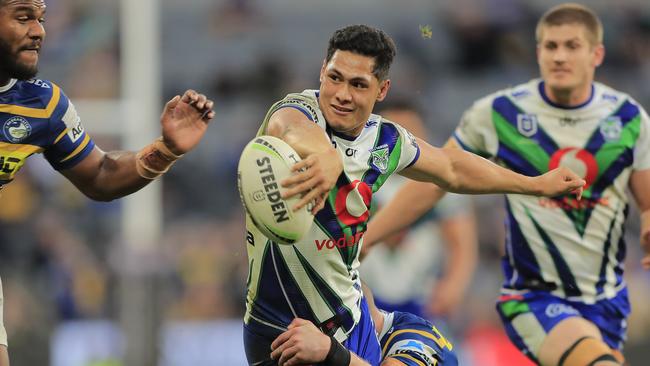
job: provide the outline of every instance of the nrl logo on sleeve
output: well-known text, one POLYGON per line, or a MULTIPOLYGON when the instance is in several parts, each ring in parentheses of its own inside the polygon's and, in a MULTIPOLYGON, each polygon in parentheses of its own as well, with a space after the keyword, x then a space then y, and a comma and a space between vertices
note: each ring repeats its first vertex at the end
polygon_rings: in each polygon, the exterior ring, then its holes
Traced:
POLYGON ((3 134, 10 142, 14 143, 18 143, 22 141, 28 137, 32 133, 32 128, 28 121, 24 118, 19 116, 15 116, 6 120, 3 126, 3 134))
POLYGON ((600 122, 600 126, 599 128, 602 135, 605 141, 616 141, 620 139, 621 133, 623 128, 622 123, 620 117, 614 116, 610 116, 600 122))
POLYGON ((378 169, 382 174, 386 173, 388 169, 389 151, 388 145, 385 144, 374 148, 371 151, 371 165, 378 169))
POLYGON ((520 134, 524 136, 529 137, 533 136, 537 133, 538 129, 538 123, 537 116, 533 114, 517 114, 517 128, 520 134))

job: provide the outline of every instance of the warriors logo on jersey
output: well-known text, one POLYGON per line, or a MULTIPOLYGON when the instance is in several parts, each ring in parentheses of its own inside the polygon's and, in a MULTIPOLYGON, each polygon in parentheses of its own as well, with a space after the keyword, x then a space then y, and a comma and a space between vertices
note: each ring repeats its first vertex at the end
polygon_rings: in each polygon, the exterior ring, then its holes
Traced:
POLYGON ((619 140, 621 136, 622 128, 622 122, 620 116, 611 116, 601 121, 600 126, 600 132, 605 140, 605 141, 610 142, 619 140))

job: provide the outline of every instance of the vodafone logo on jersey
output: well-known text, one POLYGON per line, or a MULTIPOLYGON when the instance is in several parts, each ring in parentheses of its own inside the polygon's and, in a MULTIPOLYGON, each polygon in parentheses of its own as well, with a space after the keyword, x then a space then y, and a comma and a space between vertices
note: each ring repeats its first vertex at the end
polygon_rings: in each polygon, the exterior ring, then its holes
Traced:
POLYGON ((338 191, 335 202, 335 209, 336 215, 341 222, 348 226, 352 226, 360 224, 368 220, 370 204, 372 195, 372 189, 364 182, 356 180, 349 184, 340 188, 338 191))
POLYGON ((556 151, 552 156, 549 163, 549 171, 560 166, 567 167, 586 180, 586 186, 583 188, 588 189, 593 184, 597 177, 599 168, 594 156, 586 150, 574 147, 569 147, 556 151))
MULTIPOLYGON (((369 211, 372 195, 372 190, 366 183, 359 180, 356 180, 340 188, 337 193, 334 205, 334 209, 338 220, 345 225, 351 227, 365 223, 369 217, 369 211)), ((313 240, 318 250, 340 248, 351 247, 359 244, 364 233, 361 231, 351 236, 345 235, 338 238, 318 240, 313 240)))

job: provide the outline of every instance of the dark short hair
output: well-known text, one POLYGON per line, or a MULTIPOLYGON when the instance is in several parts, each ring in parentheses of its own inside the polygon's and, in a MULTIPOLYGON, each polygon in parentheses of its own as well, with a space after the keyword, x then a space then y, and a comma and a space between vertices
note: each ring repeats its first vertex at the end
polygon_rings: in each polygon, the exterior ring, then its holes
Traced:
POLYGON ((541 41, 543 26, 559 26, 569 24, 576 24, 583 25, 588 31, 587 36, 592 45, 597 45, 603 43, 603 26, 597 14, 591 9, 584 5, 573 3, 566 3, 554 7, 548 10, 539 21, 536 28, 536 38, 537 42, 541 41))
POLYGON ((357 54, 374 58, 375 64, 374 63, 373 73, 379 80, 383 80, 387 79, 389 70, 396 53, 396 48, 393 40, 384 31, 365 25, 351 25, 335 31, 330 39, 326 58, 326 62, 330 61, 336 50, 349 51, 357 54))

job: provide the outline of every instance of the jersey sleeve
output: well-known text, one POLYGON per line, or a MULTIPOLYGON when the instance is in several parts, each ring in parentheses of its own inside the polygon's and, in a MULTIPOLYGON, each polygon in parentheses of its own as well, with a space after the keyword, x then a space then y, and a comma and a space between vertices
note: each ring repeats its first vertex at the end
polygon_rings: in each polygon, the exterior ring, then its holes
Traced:
POLYGON ((285 98, 274 104, 269 111, 268 116, 272 115, 276 111, 283 108, 294 108, 301 112, 310 120, 320 124, 321 118, 317 99, 310 95, 306 92, 288 94, 285 98))
POLYGON ((418 159, 420 155, 420 149, 416 139, 410 132, 398 124, 394 123, 396 127, 399 134, 400 144, 400 150, 399 161, 397 165, 396 172, 398 172, 413 165, 418 159))
POLYGON ((453 137, 463 149, 488 158, 495 156, 498 148, 496 132, 492 120, 492 104, 493 96, 489 96, 475 102, 469 109, 465 111, 458 126, 453 133, 453 137))
POLYGON ((634 149, 634 158, 633 169, 638 170, 643 170, 650 169, 650 119, 646 111, 642 108, 640 108, 640 115, 641 119, 639 136, 634 149))
POLYGON ((324 118, 320 112, 317 99, 314 95, 313 91, 306 90, 301 93, 292 93, 287 95, 286 97, 272 105, 268 111, 261 126, 258 131, 258 135, 264 134, 271 116, 277 111, 284 108, 292 108, 297 110, 304 114, 310 121, 314 122, 323 128, 325 128, 325 122, 324 118))
POLYGON ((57 170, 63 170, 71 168, 80 162, 91 152, 95 145, 85 130, 74 106, 68 98, 61 91, 61 99, 49 119, 49 133, 51 137, 51 142, 44 151, 44 156, 53 168, 57 170))

